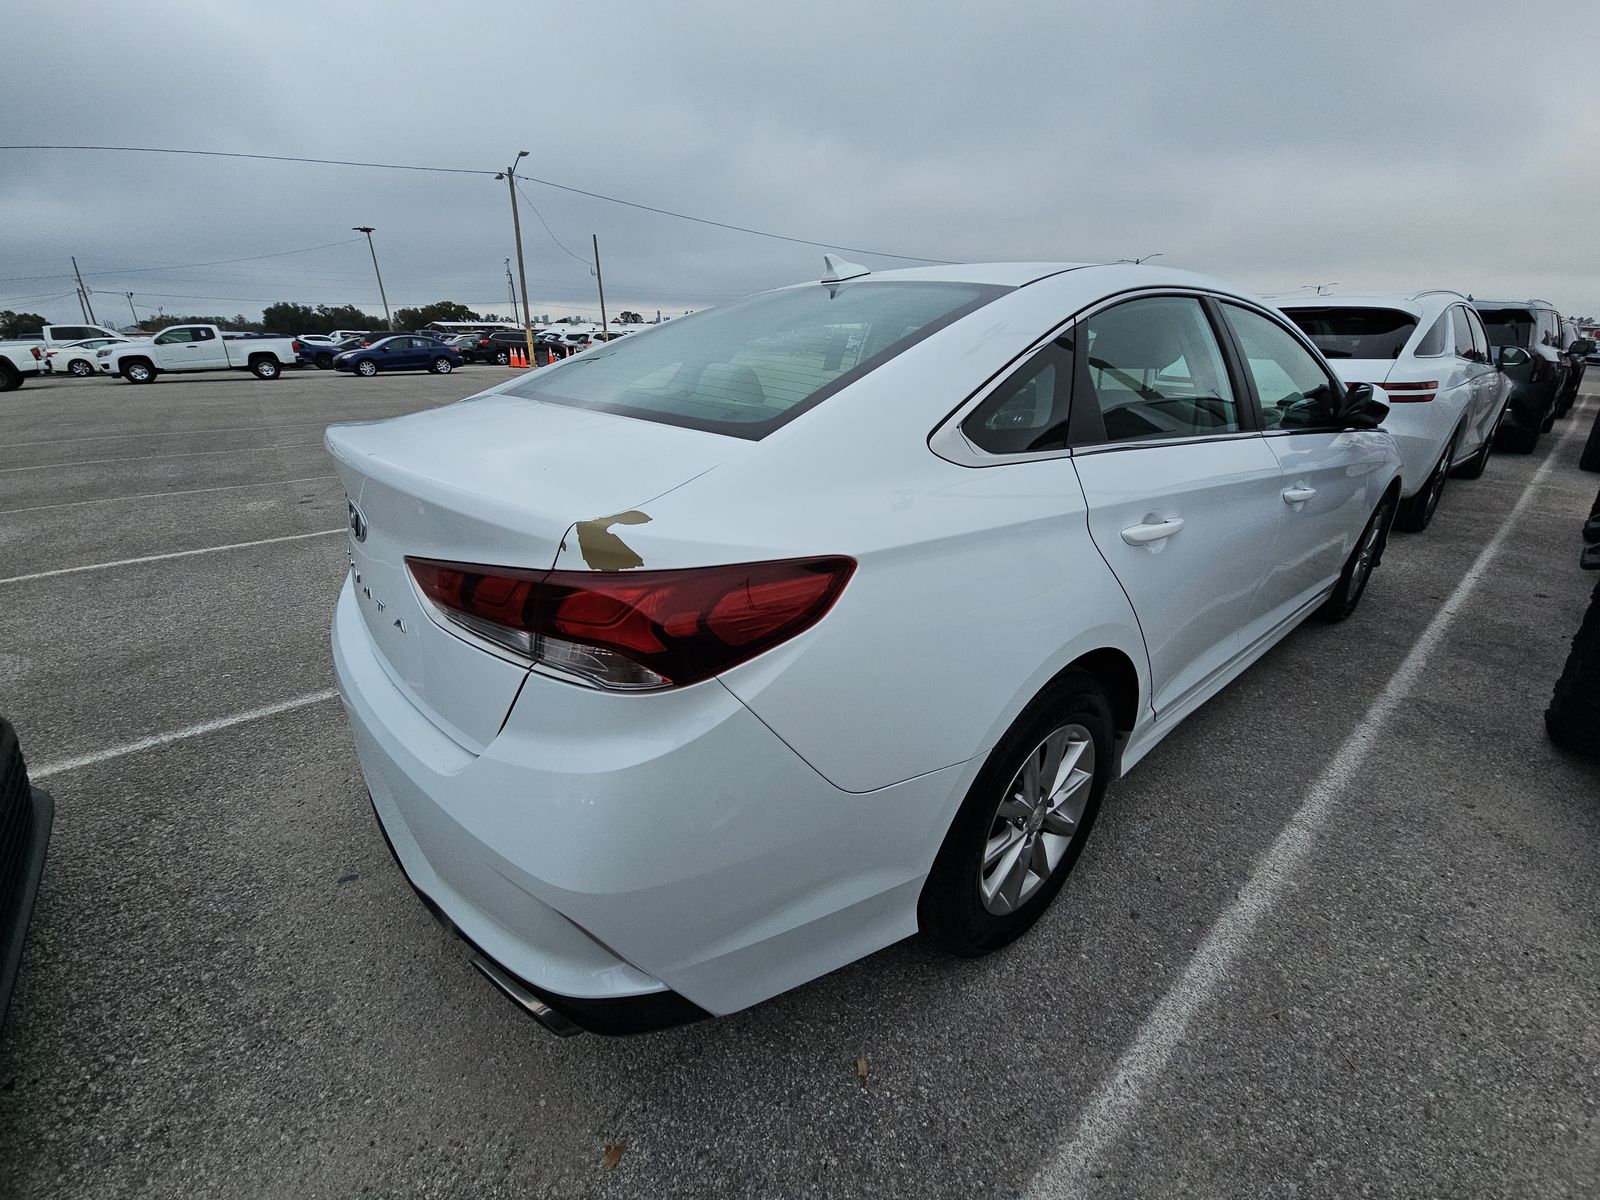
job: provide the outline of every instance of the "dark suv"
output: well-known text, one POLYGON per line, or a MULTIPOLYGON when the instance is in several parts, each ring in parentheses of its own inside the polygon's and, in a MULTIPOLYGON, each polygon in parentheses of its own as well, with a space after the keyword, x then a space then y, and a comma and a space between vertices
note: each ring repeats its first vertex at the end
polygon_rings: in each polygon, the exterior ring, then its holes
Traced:
POLYGON ((1541 434, 1551 429, 1571 369, 1569 357, 1561 350, 1561 316, 1548 301, 1538 301, 1472 300, 1485 326, 1495 363, 1512 382, 1497 441, 1508 449, 1523 453, 1533 452, 1541 434))
POLYGON ((1568 320, 1562 321, 1560 349, 1567 357, 1570 369, 1563 392, 1557 398, 1556 415, 1558 419, 1564 417, 1575 402, 1586 370, 1588 356, 1595 350, 1595 341, 1581 335, 1575 322, 1568 320))

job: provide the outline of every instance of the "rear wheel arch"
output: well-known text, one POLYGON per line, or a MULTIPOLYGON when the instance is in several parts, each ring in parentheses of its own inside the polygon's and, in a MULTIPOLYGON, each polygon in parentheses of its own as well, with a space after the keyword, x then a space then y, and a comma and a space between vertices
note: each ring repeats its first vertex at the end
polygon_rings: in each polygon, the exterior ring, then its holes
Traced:
POLYGON ((1142 697, 1142 688, 1138 671, 1132 659, 1121 649, 1106 647, 1083 654, 1071 662, 1045 686, 1050 687, 1068 671, 1079 671, 1089 675, 1103 688, 1110 702, 1116 733, 1129 734, 1137 723, 1142 697))

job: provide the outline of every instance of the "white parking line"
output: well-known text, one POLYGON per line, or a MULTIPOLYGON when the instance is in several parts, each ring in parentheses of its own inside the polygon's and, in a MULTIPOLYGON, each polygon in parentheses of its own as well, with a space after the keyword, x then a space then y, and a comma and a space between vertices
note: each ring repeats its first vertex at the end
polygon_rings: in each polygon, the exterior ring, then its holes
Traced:
POLYGON ((159 432, 95 435, 9 443, 7 448, 14 448, 97 440, 119 440, 143 438, 177 437, 198 434, 256 431, 276 431, 285 429, 319 427, 325 426, 327 422, 287 423, 270 426, 252 426, 217 428, 183 429, 159 432))
POLYGON ((0 578, 0 585, 18 583, 78 573, 220 552, 345 533, 346 526, 335 529, 214 546, 56 569, 4 578, 0 578))
POLYGON ((338 694, 336 689, 326 689, 288 700, 111 747, 95 752, 29 769, 28 775, 34 781, 113 759, 305 707, 335 698, 338 694))
POLYGON ((1572 419, 1495 533, 1411 649, 1392 678, 1310 788, 1301 805, 1258 864, 1231 906, 1221 914, 1193 955, 1181 978, 1157 1003, 1120 1059, 1081 1109, 1073 1131, 1035 1174, 1025 1195, 1030 1200, 1076 1200, 1090 1193, 1096 1170, 1140 1109, 1146 1089, 1162 1074, 1201 1008, 1213 998, 1260 924, 1290 887, 1347 783, 1371 753, 1392 714, 1403 701, 1516 524, 1554 467, 1580 422, 1572 419))
POLYGON ((204 451, 170 453, 95 460, 75 460, 63 462, 0 468, 0 473, 10 473, 58 469, 78 466, 147 461, 184 457, 215 456, 231 454, 257 453, 276 450, 315 448, 321 448, 321 442, 295 443, 249 448, 238 448, 204 451))
POLYGON ((77 506, 110 503, 151 498, 159 498, 282 485, 304 482, 332 480, 338 477, 333 474, 317 476, 200 488, 99 498, 26 507, 0 511, 0 516, 77 506))

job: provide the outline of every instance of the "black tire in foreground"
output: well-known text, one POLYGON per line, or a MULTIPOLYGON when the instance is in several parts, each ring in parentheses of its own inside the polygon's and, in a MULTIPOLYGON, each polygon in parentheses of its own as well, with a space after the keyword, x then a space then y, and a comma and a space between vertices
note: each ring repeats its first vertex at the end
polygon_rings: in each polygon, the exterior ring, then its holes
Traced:
POLYGON ((281 374, 281 368, 279 363, 276 359, 269 356, 262 356, 249 362, 249 368, 256 377, 263 380, 274 380, 279 378, 281 374))
POLYGON ((21 960, 23 945, 42 873, 53 817, 53 804, 49 794, 30 785, 16 732, 9 722, 0 717, 0 1022, 4 1019, 21 960))
POLYGON ((0 359, 0 392, 7 392, 22 387, 23 378, 21 374, 10 362, 0 359))
POLYGON ((1545 713, 1546 728, 1552 741, 1562 749, 1588 759, 1600 761, 1600 583, 1597 583, 1584 618, 1574 638, 1564 669, 1555 686, 1551 702, 1545 713))
POLYGON ((1421 532, 1431 523, 1451 472, 1450 467, 1459 433, 1451 437, 1433 471, 1421 489, 1409 499, 1401 500, 1394 521, 1394 528, 1404 532, 1421 532))
POLYGON ((1589 433, 1579 461, 1580 468, 1586 471, 1600 472, 1600 405, 1597 405, 1594 422, 1589 433))
POLYGON ((1023 934, 1042 915, 1064 883, 1087 840, 1112 769, 1115 731, 1109 698, 1094 678, 1085 672, 1069 668, 1027 706, 992 751, 972 785, 940 849, 918 902, 919 923, 924 933, 956 955, 972 958, 999 949, 1023 934))

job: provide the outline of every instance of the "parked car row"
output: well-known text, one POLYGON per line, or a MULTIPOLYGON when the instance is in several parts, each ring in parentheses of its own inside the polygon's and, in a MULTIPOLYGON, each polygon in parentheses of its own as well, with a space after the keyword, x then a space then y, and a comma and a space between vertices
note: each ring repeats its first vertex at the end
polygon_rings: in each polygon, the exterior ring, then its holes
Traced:
POLYGON ((1108 786, 1304 619, 1345 620, 1363 598, 1395 529, 1427 527, 1449 477, 1481 475, 1495 441, 1553 420, 1562 345, 1541 304, 1484 304, 1448 291, 1266 302, 1216 280, 1151 265, 985 264, 875 273, 830 257, 824 278, 713 309, 494 386, 464 402, 380 422, 331 426, 325 439, 349 497, 350 569, 332 620, 335 668, 375 813, 403 873, 493 984, 553 1031, 635 1032, 741 1009, 920 930, 959 955, 985 954, 1021 936, 1051 904, 1084 846, 1108 786))

